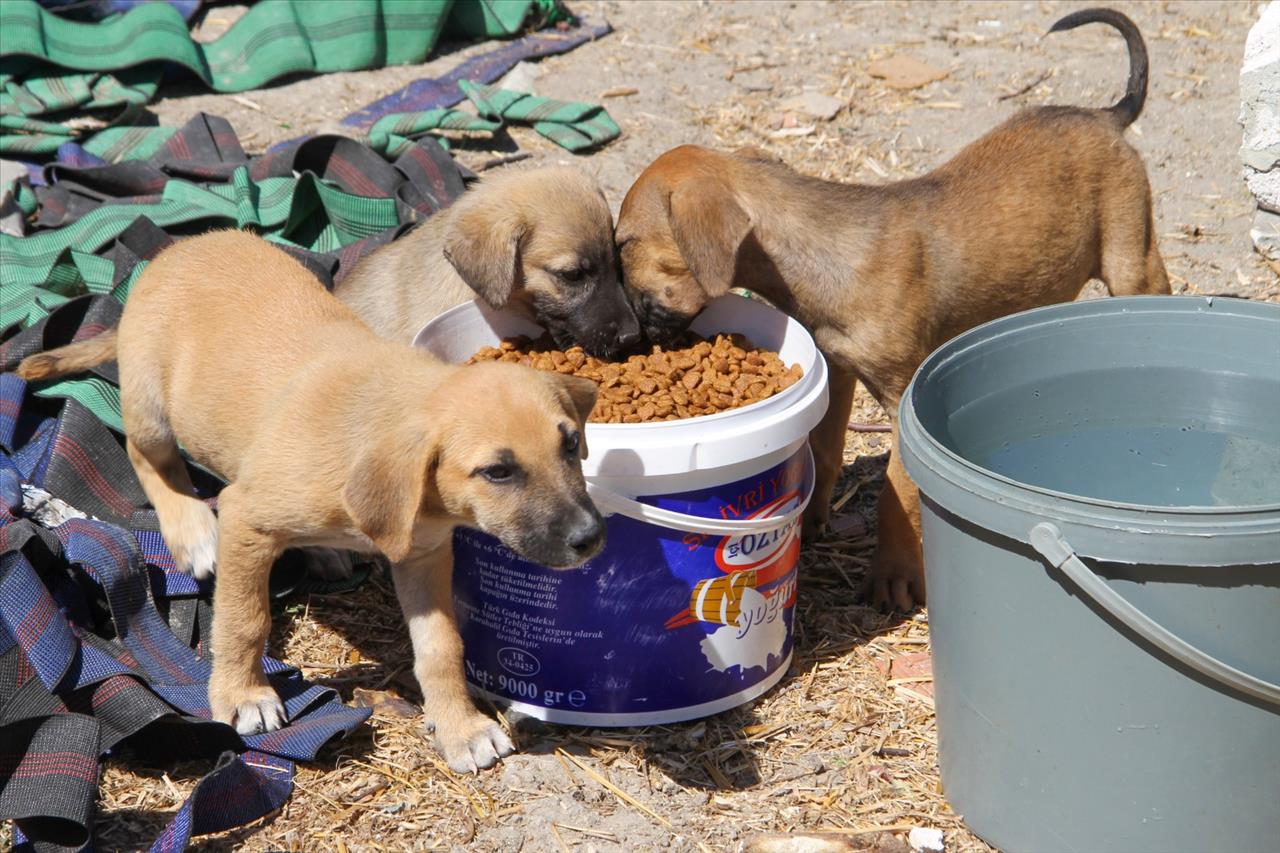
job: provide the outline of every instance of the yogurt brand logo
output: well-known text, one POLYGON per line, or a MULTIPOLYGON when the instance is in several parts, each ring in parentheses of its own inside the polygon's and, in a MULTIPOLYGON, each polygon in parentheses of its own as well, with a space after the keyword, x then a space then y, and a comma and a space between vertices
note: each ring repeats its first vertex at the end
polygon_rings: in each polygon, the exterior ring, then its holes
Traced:
POLYGON ((536 675, 541 669, 540 661, 530 652, 516 647, 504 647, 498 651, 497 656, 498 663, 508 672, 515 676, 528 677, 536 675))
MULTIPOLYGON (((781 571, 786 571, 794 564, 799 552, 799 521, 795 520, 783 527, 768 532, 724 537, 715 549, 715 561, 720 570, 726 573, 765 570, 776 564, 781 571)), ((793 492, 778 498, 751 514, 748 518, 766 518, 770 516, 784 514, 799 504, 799 493, 793 492)))

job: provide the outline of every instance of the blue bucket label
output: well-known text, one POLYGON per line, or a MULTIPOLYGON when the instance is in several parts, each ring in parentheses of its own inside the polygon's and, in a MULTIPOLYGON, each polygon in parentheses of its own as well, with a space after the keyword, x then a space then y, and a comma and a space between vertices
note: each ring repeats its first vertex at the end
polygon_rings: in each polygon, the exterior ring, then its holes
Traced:
MULTIPOLYGON (((604 725, 655 723, 703 716, 742 704, 777 682, 790 658, 800 536, 798 520, 767 532, 735 536, 680 532, 618 515, 608 517, 608 541, 602 553, 578 569, 552 570, 523 560, 492 537, 468 528, 455 533, 454 593, 467 680, 477 688, 551 721, 604 725)), ((781 515, 799 506, 809 492, 807 447, 784 462, 743 480, 700 490, 639 499, 664 509, 711 518, 744 519, 781 515)))

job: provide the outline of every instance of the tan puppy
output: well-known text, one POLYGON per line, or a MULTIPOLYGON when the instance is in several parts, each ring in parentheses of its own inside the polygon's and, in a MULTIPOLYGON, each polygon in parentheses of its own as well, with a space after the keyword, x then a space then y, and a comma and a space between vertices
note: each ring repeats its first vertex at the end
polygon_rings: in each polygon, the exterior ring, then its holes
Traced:
POLYGON ((494 307, 512 309, 545 327, 563 349, 578 343, 591 354, 611 358, 640 340, 639 325, 619 281, 612 217, 600 187, 578 168, 552 167, 530 170, 510 170, 487 178, 403 237, 370 254, 336 285, 334 293, 381 336, 409 343, 426 322, 447 309, 478 297, 494 307))
MULTIPOLYGON (((1167 276, 1156 244, 1148 182, 1140 156, 1123 138, 1123 131, 1138 115, 1145 100, 1147 61, 1142 37, 1129 19, 1110 10, 1089 10, 1068 16, 1053 27, 1060 30, 1097 20, 1119 28, 1130 49, 1131 69, 1126 96, 1109 110, 1049 107, 1026 110, 971 144, 949 162, 923 177, 884 186, 846 185, 805 177, 756 153, 724 154, 689 145, 664 153, 640 175, 622 203, 617 232, 626 283, 648 334, 660 343, 685 327, 709 300, 736 285, 757 291, 810 328, 830 367, 830 407, 824 420, 810 437, 818 464, 817 488, 805 520, 805 536, 819 535, 829 518, 831 493, 839 472, 856 380, 861 380, 895 420, 900 399, 917 365, 938 345, 975 325, 1017 311, 1073 299, 1092 276, 1102 278, 1112 294, 1169 293, 1167 276)), ((894 453, 879 504, 879 543, 869 576, 874 601, 906 610, 925 596, 917 493, 894 453)))
MULTIPOLYGON (((605 534, 602 520, 586 494, 581 468, 583 423, 595 400, 595 383, 501 363, 459 367, 438 362, 421 351, 377 337, 293 258, 254 235, 224 230, 185 240, 162 252, 138 279, 123 312, 116 345, 65 351, 54 364, 63 370, 86 367, 117 350, 128 452, 177 564, 203 578, 217 569, 212 632, 213 672, 208 695, 213 716, 245 733, 276 729, 286 722, 283 706, 264 675, 260 659, 269 634, 268 574, 277 557, 288 547, 319 546, 383 553, 392 561, 396 589, 410 632, 425 715, 450 766, 460 772, 488 766, 514 748, 499 726, 476 710, 466 694, 451 591, 453 528, 461 523, 484 530, 533 561, 560 568, 578 564, 599 551, 605 534), (178 444, 229 482, 218 498, 218 516, 197 498, 178 451, 178 444)), ((49 360, 34 356, 18 373, 48 375, 49 360)))

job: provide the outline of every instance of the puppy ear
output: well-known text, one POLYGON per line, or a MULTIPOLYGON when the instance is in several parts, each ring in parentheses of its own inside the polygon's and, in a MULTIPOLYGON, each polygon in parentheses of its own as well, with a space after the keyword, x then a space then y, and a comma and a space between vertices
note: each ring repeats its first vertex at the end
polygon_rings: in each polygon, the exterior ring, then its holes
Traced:
POLYGON ((708 296, 717 297, 729 291, 734 279, 738 250, 753 226, 750 217, 724 183, 717 178, 701 177, 681 183, 670 195, 670 220, 674 238, 686 264, 708 296))
POLYGON ((580 458, 587 458, 587 447, 585 435, 585 424, 593 409, 597 398, 598 386, 594 381, 581 377, 556 374, 548 375, 560 385, 570 405, 565 410, 573 416, 583 429, 580 441, 580 458))
POLYGON ((344 508, 359 529, 394 563, 407 557, 412 547, 415 522, 425 500, 438 445, 434 436, 406 435, 407 430, 391 430, 380 440, 365 446, 350 469, 341 495, 344 508))
POLYGON ((460 206, 453 214, 444 236, 443 253, 467 285, 492 307, 503 308, 516 289, 523 285, 520 261, 520 250, 525 228, 521 218, 504 204, 479 204, 465 198, 456 203, 460 206))

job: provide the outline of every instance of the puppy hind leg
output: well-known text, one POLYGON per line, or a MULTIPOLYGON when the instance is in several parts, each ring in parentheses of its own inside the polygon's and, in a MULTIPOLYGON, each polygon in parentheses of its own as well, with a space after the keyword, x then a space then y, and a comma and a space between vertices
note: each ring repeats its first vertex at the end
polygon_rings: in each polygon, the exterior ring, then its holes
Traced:
POLYGON ((1146 211, 1142 215, 1128 209, 1121 215, 1109 217, 1104 224, 1104 235, 1101 253, 1101 276, 1112 296, 1157 295, 1171 293, 1168 278, 1157 244, 1152 211, 1148 202, 1146 211))
POLYGON ((1165 269, 1165 258, 1160 256, 1160 247, 1156 246, 1155 236, 1153 236, 1151 242, 1147 249, 1147 292, 1157 296, 1166 296, 1173 292, 1169 285, 1169 274, 1165 269))
POLYGON ((893 608, 907 613, 917 604, 925 604, 925 583, 918 490, 907 474, 901 459, 898 423, 895 416, 893 428, 893 447, 886 472, 886 480, 878 501, 878 532, 876 549, 868 572, 865 592, 874 604, 883 609, 893 608))
POLYGON ((852 408, 857 379, 852 373, 829 361, 829 401, 827 410, 821 422, 810 433, 810 444, 815 460, 815 488, 809 505, 804 514, 802 536, 805 541, 814 541, 822 535, 829 519, 833 491, 843 466, 843 453, 846 443, 848 423, 852 408))
POLYGON ((220 568, 214 591, 211 648, 213 659, 208 694, 213 719, 232 725, 242 734, 254 734, 278 729, 288 722, 283 704, 265 676, 262 659, 270 631, 269 577, 271 568, 282 549, 279 542, 256 529, 246 514, 246 502, 239 485, 233 484, 223 490, 220 500, 218 559, 220 568))
POLYGON ((147 390, 140 393, 126 393, 122 398, 127 451, 143 489, 158 516, 162 535, 179 569, 203 579, 212 576, 216 567, 218 534, 217 520, 212 510, 198 498, 178 449, 176 441, 153 391, 147 390))
POLYGON ((453 567, 452 539, 448 536, 444 543, 432 550, 414 552, 405 560, 393 565, 394 585, 409 629, 414 657, 414 671, 422 690, 424 715, 429 726, 433 726, 437 745, 452 770, 463 773, 489 767, 514 750, 514 745, 496 722, 477 710, 467 693, 463 672, 463 648, 455 619, 451 587, 453 567))

